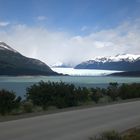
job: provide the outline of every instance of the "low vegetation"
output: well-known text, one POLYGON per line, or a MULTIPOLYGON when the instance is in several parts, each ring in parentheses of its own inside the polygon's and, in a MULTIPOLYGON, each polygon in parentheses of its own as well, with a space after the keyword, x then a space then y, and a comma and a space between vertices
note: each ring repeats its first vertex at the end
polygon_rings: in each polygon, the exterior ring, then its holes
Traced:
POLYGON ((94 136, 89 138, 89 140, 140 140, 140 129, 137 129, 135 128, 130 131, 126 132, 122 134, 119 133, 113 130, 114 131, 110 131, 104 132, 102 134, 94 136))
POLYGON ((107 131, 102 133, 102 134, 94 136, 89 138, 89 140, 122 140, 122 139, 121 135, 117 132, 113 130, 114 131, 107 131))
POLYGON ((0 114, 2 115, 6 115, 6 114, 11 112, 12 110, 17 109, 19 108, 21 101, 21 97, 16 97, 15 93, 14 92, 10 92, 5 90, 0 90, 0 114))
POLYGON ((106 88, 96 88, 76 87, 75 85, 62 82, 44 82, 42 81, 40 82, 29 87, 28 86, 24 101, 20 98, 22 97, 16 97, 16 93, 4 90, 0 90, 0 113, 1 115, 12 114, 14 111, 14 114, 24 113, 35 112, 33 111, 43 110, 41 109, 46 110, 52 108, 64 108, 83 105, 88 104, 104 104, 116 101, 123 100, 127 99, 140 98, 140 83, 126 84, 119 85, 116 83, 110 83, 108 87, 106 88))

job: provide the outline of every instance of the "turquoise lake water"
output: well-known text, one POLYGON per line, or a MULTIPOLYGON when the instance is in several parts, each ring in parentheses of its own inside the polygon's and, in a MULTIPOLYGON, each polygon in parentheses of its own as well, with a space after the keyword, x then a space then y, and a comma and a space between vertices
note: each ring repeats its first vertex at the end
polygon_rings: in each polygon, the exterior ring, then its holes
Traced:
POLYGON ((117 82, 121 84, 122 83, 140 83, 140 78, 134 77, 123 77, 105 76, 21 76, 15 77, 1 76, 0 79, 0 89, 6 89, 15 91, 17 95, 24 97, 24 96, 26 92, 26 88, 30 86, 35 83, 37 83, 42 80, 42 81, 46 82, 49 81, 58 82, 62 81, 68 83, 72 83, 76 85, 76 86, 97 87, 107 87, 110 82, 117 82))

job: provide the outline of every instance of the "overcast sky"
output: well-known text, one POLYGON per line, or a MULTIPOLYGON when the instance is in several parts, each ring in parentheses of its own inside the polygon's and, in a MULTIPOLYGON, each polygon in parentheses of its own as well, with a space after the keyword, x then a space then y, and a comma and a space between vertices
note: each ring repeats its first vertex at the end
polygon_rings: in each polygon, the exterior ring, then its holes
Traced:
POLYGON ((83 61, 90 59, 96 56, 101 56, 114 55, 118 54, 127 53, 140 54, 140 0, 0 0, 0 41, 3 41, 26 56, 40 59, 50 65, 60 62, 76 64, 83 61))

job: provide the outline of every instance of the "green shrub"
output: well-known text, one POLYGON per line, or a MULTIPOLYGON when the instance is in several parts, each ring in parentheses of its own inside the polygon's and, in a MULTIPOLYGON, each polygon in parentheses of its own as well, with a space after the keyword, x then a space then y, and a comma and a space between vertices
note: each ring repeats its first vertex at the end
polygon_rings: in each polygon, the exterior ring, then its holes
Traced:
POLYGON ((113 131, 104 132, 101 137, 106 140, 122 140, 122 139, 119 133, 113 130, 113 131))
POLYGON ((103 104, 109 103, 113 101, 111 97, 107 96, 103 96, 103 97, 99 99, 98 103, 103 104))
POLYGON ((91 95, 90 93, 91 100, 97 103, 98 103, 99 99, 103 97, 103 94, 101 89, 100 88, 96 88, 95 90, 95 88, 91 88, 91 95))
MULTIPOLYGON (((63 108, 67 107, 74 106, 78 105, 78 101, 77 94, 75 86, 71 84, 67 84, 62 82, 57 83, 51 82, 44 82, 42 81, 37 84, 32 85, 31 87, 27 88, 27 95, 26 93, 27 100, 31 100, 35 106, 40 106, 45 110, 50 106, 55 106, 59 108, 63 108)), ((85 99, 84 96, 83 98, 85 99)), ((82 94, 81 96, 83 96, 82 94)))
POLYGON ((33 108, 33 112, 42 112, 43 110, 44 109, 40 106, 34 106, 33 108))
POLYGON ((16 96, 14 92, 12 92, 5 90, 0 90, 0 114, 3 115, 10 113, 12 110, 19 108, 21 101, 21 97, 16 97, 16 96))
POLYGON ((37 84, 32 85, 31 87, 27 88, 26 96, 27 100, 31 100, 32 101, 34 106, 40 106, 45 110, 50 106, 55 106, 58 108, 62 108, 75 106, 82 105, 88 103, 92 101, 96 103, 108 103, 114 101, 118 101, 122 99, 140 98, 140 85, 139 83, 131 84, 123 84, 119 86, 118 83, 110 83, 107 89, 101 88, 96 88, 76 87, 72 84, 69 84, 61 82, 44 82, 42 81, 37 84))
POLYGON ((104 132, 98 136, 95 136, 88 139, 92 140, 122 140, 122 138, 119 133, 113 130, 114 131, 110 131, 104 132))
POLYGON ((119 89, 120 90, 119 94, 119 98, 120 97, 123 99, 129 99, 136 98, 140 98, 140 83, 135 83, 131 84, 122 84, 119 89))
POLYGON ((123 133, 122 135, 115 131, 108 131, 101 134, 97 136, 91 137, 90 136, 89 140, 140 140, 140 129, 137 129, 135 128, 130 131, 123 133))
POLYGON ((29 113, 33 112, 33 103, 31 101, 28 101, 24 102, 22 106, 23 106, 23 109, 25 113, 29 113))
POLYGON ((115 83, 109 83, 109 85, 107 89, 107 93, 109 97, 110 96, 114 102, 119 95, 119 92, 118 83, 114 82, 115 83))

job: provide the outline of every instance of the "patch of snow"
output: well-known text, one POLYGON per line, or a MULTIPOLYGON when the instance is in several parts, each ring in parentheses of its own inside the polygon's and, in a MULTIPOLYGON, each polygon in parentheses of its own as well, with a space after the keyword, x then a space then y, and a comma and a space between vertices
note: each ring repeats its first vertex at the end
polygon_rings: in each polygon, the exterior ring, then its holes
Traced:
POLYGON ((5 43, 1 41, 0 42, 0 49, 3 50, 9 50, 13 52, 18 53, 18 52, 9 46, 5 43))

